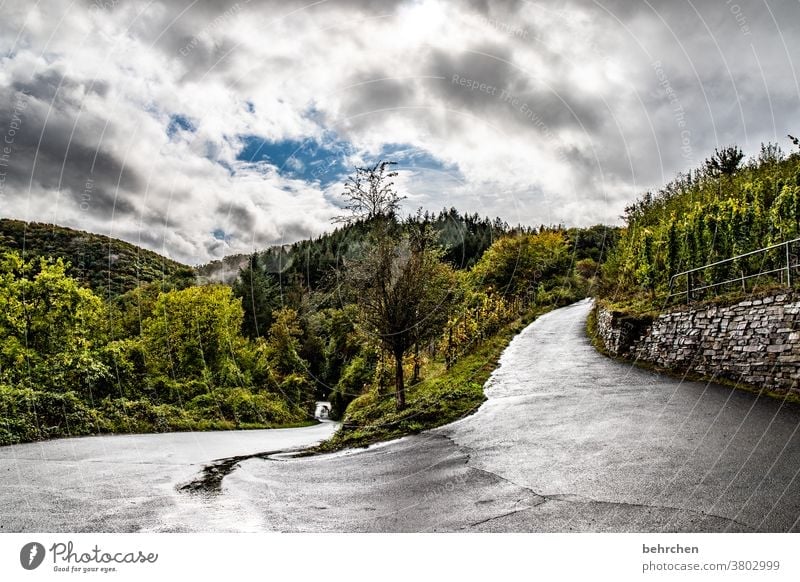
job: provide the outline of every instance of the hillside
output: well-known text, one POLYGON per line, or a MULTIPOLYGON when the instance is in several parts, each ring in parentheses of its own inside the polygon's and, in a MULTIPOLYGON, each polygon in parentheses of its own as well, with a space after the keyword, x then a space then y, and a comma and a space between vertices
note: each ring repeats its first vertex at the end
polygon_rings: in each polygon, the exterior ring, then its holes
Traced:
POLYGON ((166 278, 195 278, 192 268, 164 257, 156 253, 117 239, 54 225, 0 218, 0 252, 8 250, 23 252, 27 258, 48 257, 60 258, 70 263, 69 274, 102 296, 117 296, 142 284, 166 278))
MULTIPOLYGON (((338 256, 352 246, 362 245, 368 228, 363 224, 358 223, 340 226, 315 238, 304 239, 291 244, 274 246, 251 254, 233 254, 197 267, 197 274, 203 280, 210 282, 235 283, 240 271, 254 261, 261 263, 267 271, 275 275, 281 274, 286 281, 301 279, 307 287, 317 289, 324 284, 324 278, 336 264, 338 256)), ((455 268, 467 268, 473 265, 497 237, 509 231, 509 226, 499 218, 491 219, 472 214, 463 214, 453 208, 443 210, 436 215, 427 213, 411 220, 429 224, 436 233, 438 242, 445 251, 445 260, 455 268)))
POLYGON ((239 254, 228 255, 221 259, 214 260, 196 267, 196 271, 199 278, 203 281, 230 284, 238 277, 239 271, 247 265, 251 255, 239 254))
MULTIPOLYGON (((776 144, 763 144, 759 155, 745 161, 741 150, 734 146, 717 150, 702 166, 687 174, 682 174, 657 192, 648 192, 626 209, 626 227, 618 245, 605 265, 603 295, 619 304, 627 304, 637 310, 658 310, 662 308, 669 292, 669 282, 672 275, 800 237, 800 153, 786 155, 776 144)), ((743 276, 764 273, 785 266, 785 257, 776 251, 748 257, 693 274, 693 289, 743 276)), ((716 293, 732 294, 731 299, 756 287, 781 284, 780 272, 770 276, 761 276, 719 288, 716 293)), ((692 299, 704 299, 714 292, 693 292, 692 299)))
MULTIPOLYGON (((499 355, 524 320, 589 294, 594 285, 598 266, 617 233, 603 226, 586 229, 508 227, 505 223, 449 210, 436 215, 360 220, 316 238, 250 255, 232 285, 211 284, 188 267, 121 241, 51 225, 0 220, 0 302, 7 308, 0 310, 0 445, 87 434, 291 426, 310 423, 316 400, 330 399, 333 417, 344 418, 348 427, 335 446, 367 443, 440 425, 475 409, 484 398, 481 387, 499 355), (387 324, 395 329, 397 316, 403 320, 402 347, 386 347, 397 335, 382 332, 387 324), (73 265, 68 269, 56 262, 38 263, 37 257, 60 258, 73 265), (383 297, 391 308, 381 312, 383 297)), ((219 263, 233 270, 240 256, 219 263)))

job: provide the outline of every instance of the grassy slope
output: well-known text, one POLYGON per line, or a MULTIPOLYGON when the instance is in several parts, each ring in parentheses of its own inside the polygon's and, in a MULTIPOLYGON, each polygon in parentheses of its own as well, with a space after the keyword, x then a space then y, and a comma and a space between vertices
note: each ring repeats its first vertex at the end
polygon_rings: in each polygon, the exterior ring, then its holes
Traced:
POLYGON ((425 378, 407 389, 407 408, 400 412, 395 411, 394 393, 379 394, 374 389, 360 396, 351 403, 347 410, 342 427, 332 438, 315 448, 313 452, 329 452, 348 447, 359 447, 416 433, 450 423, 474 413, 486 399, 483 390, 483 386, 495 368, 503 351, 514 337, 530 322, 552 308, 542 308, 510 323, 497 334, 480 345, 470 354, 462 358, 449 370, 445 370, 444 365, 438 362, 431 363, 424 371, 425 378))
MULTIPOLYGON (((800 236, 800 207, 797 202, 797 191, 800 184, 800 153, 796 152, 780 160, 754 159, 745 163, 731 176, 710 177, 697 169, 689 181, 684 174, 655 193, 648 193, 626 208, 626 226, 618 243, 605 265, 604 272, 606 282, 601 288, 603 300, 613 309, 634 315, 656 314, 680 307, 681 298, 667 302, 670 276, 688 269, 699 267, 800 236), (654 284, 654 294, 647 290, 649 278, 654 284), (674 246, 670 242, 670 230, 674 226, 674 246), (653 272, 647 277, 648 255, 653 272), (648 245, 652 252, 644 252, 648 245), (649 237, 650 245, 644 244, 649 237)), ((737 281, 706 294, 710 301, 720 304, 731 304, 745 297, 775 288, 779 278, 778 274, 749 280, 743 290, 737 281)), ((723 269, 716 275, 712 269, 696 275, 695 286, 699 286, 696 278, 735 279, 740 269, 750 274, 782 265, 782 256, 771 254, 742 259, 731 271, 723 269)), ((685 284, 682 278, 677 284, 685 284)))

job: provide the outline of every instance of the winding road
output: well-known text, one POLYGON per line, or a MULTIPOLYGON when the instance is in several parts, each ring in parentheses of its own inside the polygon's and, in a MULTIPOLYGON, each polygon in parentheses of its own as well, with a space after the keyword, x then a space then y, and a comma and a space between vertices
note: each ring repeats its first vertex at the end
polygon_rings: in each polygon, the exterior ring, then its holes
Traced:
POLYGON ((4 531, 538 531, 800 531, 800 407, 711 384, 683 382, 605 358, 591 347, 584 332, 589 300, 543 315, 512 341, 486 388, 488 399, 476 414, 448 426, 381 445, 329 455, 297 458, 273 453, 316 443, 336 429, 332 423, 287 430, 79 438, 0 448, 0 524, 4 531))

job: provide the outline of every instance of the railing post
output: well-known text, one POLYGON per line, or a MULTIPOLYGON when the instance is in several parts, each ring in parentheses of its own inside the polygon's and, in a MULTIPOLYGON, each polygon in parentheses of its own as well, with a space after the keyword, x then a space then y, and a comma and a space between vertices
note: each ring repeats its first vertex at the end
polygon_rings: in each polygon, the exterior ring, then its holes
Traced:
MULTIPOLYGON (((670 280, 668 298, 672 296, 673 285, 680 276, 686 276, 686 298, 687 304, 692 303, 694 288, 694 273, 734 261, 734 269, 735 271, 736 260, 773 251, 779 252, 781 246, 785 247, 784 258, 786 262, 784 267, 778 267, 779 258, 775 257, 775 262, 762 260, 762 269, 754 274, 746 275, 740 263, 740 279, 743 292, 747 289, 746 280, 755 277, 757 282, 763 275, 773 277, 775 273, 779 273, 782 286, 784 279, 784 271, 786 276, 786 287, 792 289, 792 268, 800 269, 800 259, 791 254, 791 245, 800 243, 800 237, 795 239, 772 245, 699 267, 674 274, 670 280), (764 263, 768 263, 768 269, 765 273, 763 267, 764 263), (798 262, 792 264, 793 259, 798 262)), ((707 284, 705 277, 701 277, 700 284, 700 290, 715 289, 721 285, 735 283, 736 279, 733 277, 720 283, 714 282, 718 279, 712 277, 711 283, 707 284)), ((676 292, 676 296, 681 294, 676 292)))
POLYGON ((691 299, 692 277, 692 273, 690 272, 688 273, 687 274, 687 305, 690 303, 691 299))

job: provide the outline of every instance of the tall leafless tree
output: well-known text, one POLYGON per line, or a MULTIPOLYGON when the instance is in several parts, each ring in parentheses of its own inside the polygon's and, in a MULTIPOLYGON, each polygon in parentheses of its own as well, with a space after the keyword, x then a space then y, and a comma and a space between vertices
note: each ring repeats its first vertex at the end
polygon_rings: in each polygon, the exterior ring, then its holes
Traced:
POLYGON ((394 162, 382 161, 369 168, 361 168, 346 182, 344 195, 350 214, 343 219, 347 222, 366 220, 370 222, 370 229, 366 244, 360 247, 357 255, 344 259, 344 273, 347 284, 357 298, 363 326, 376 335, 384 349, 391 353, 395 362, 395 393, 397 410, 405 408, 404 358, 413 345, 429 339, 441 331, 449 315, 451 302, 449 298, 455 287, 455 276, 451 268, 440 260, 441 250, 436 247, 433 232, 418 219, 410 219, 404 226, 398 218, 399 203, 403 198, 398 195, 391 180, 398 173, 386 171, 394 162))
POLYGON ((391 180, 399 174, 395 171, 386 171, 391 166, 396 165, 396 162, 382 160, 369 167, 358 167, 345 183, 343 195, 347 212, 344 216, 339 217, 336 221, 351 223, 360 220, 368 221, 380 217, 391 217, 396 216, 399 210, 399 203, 405 198, 398 195, 391 180))

